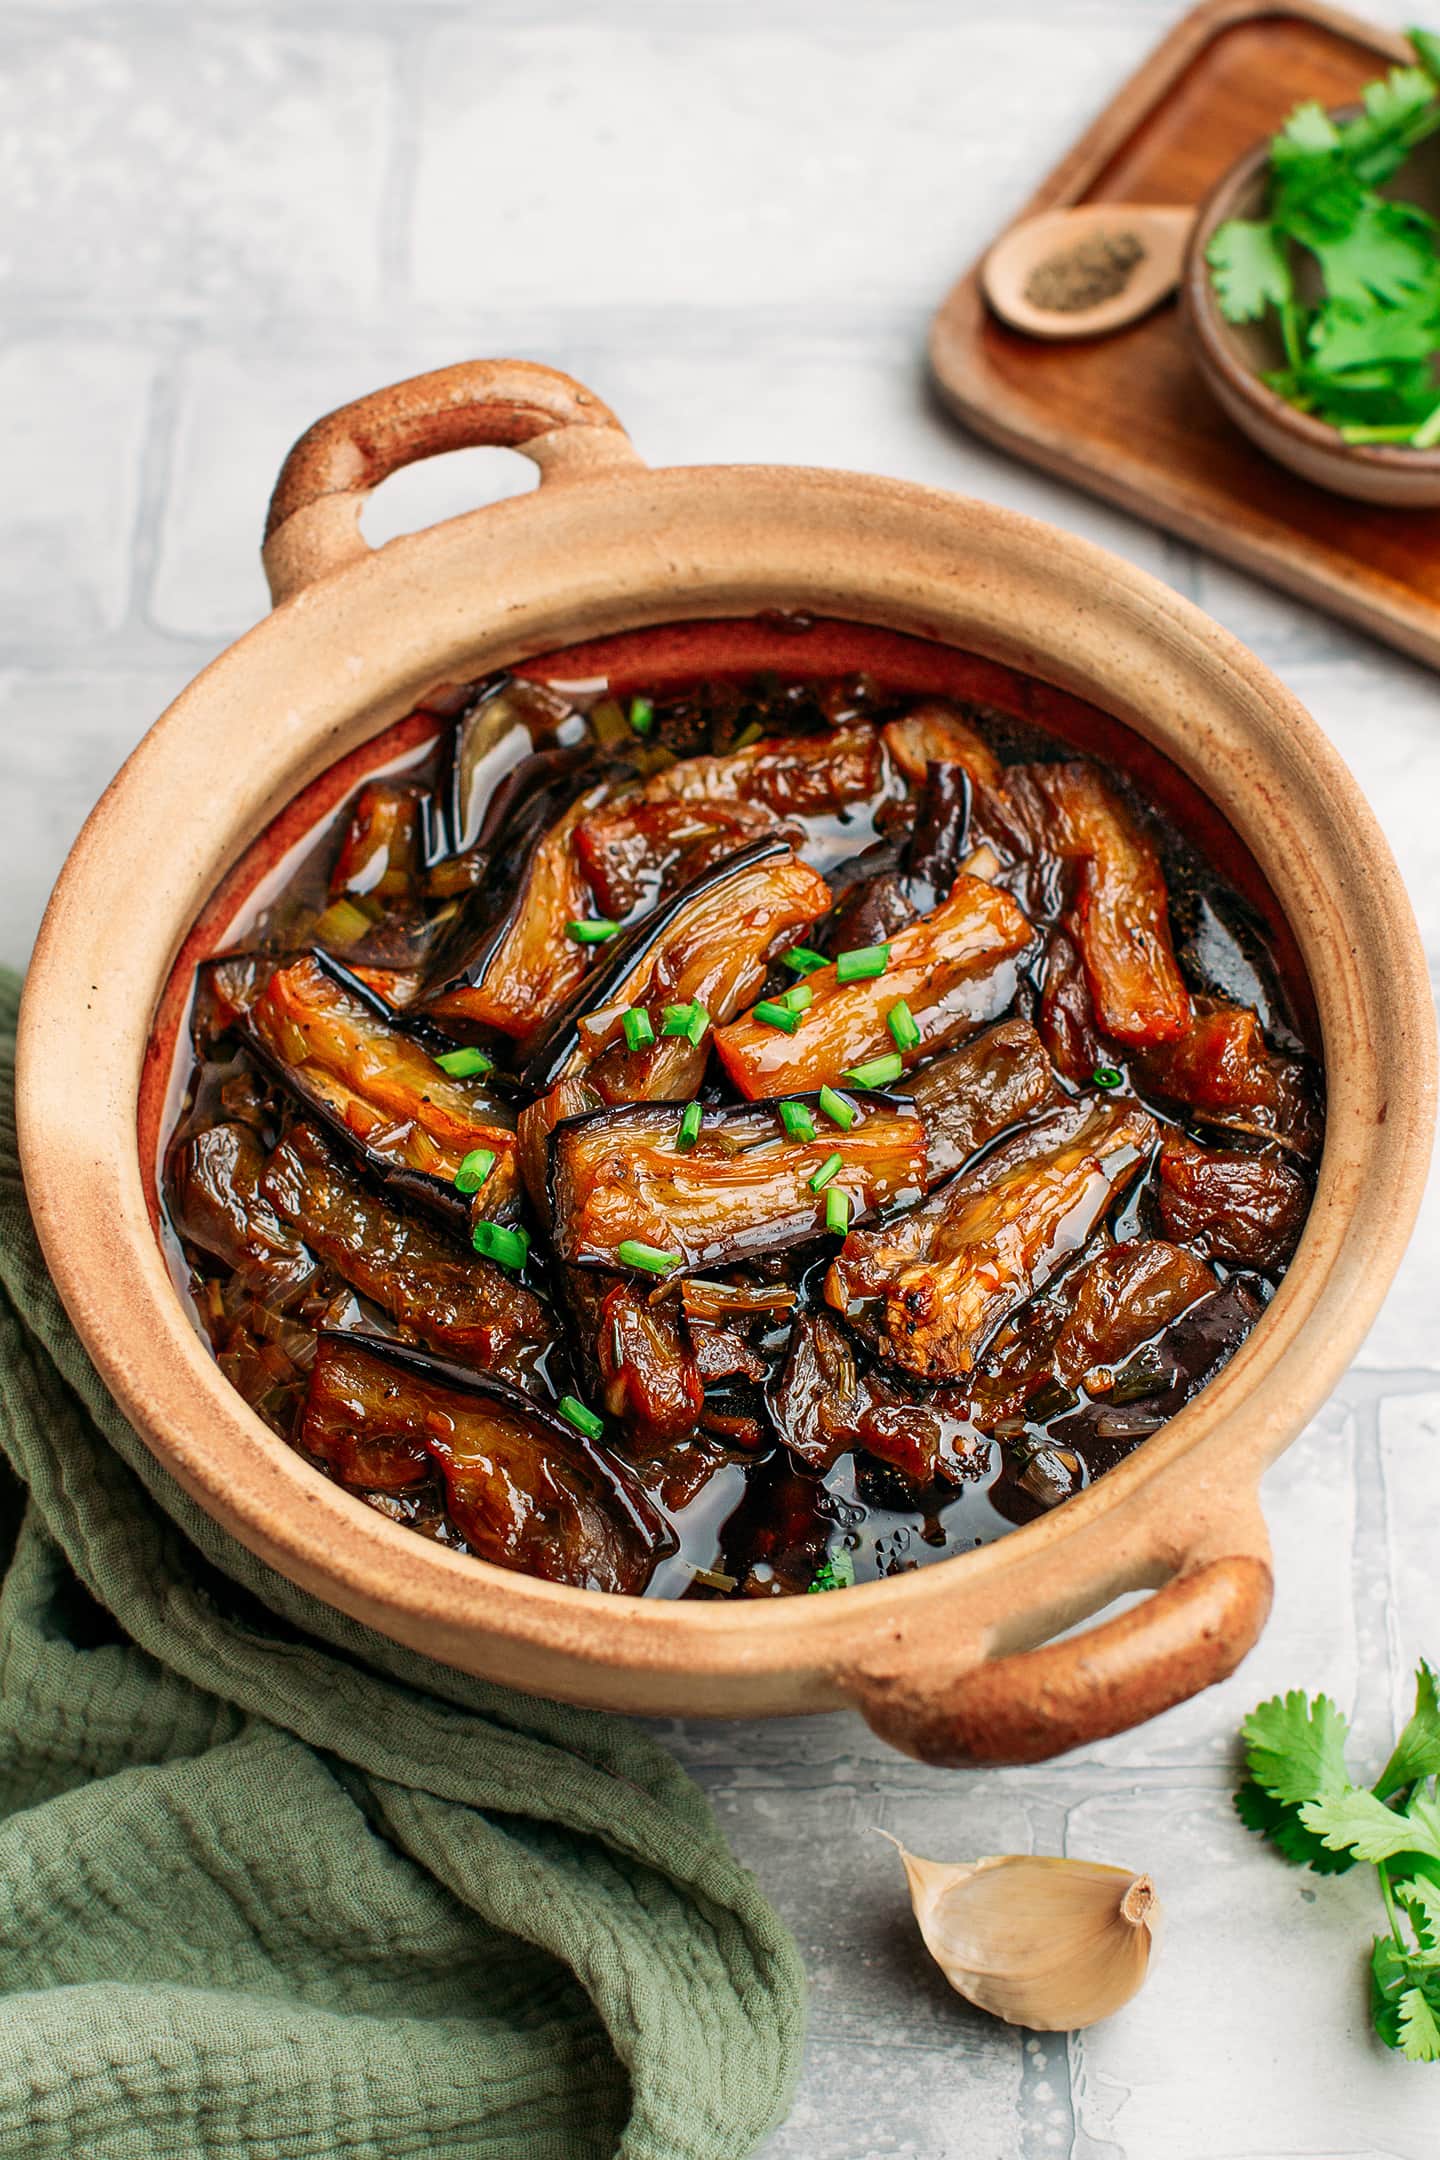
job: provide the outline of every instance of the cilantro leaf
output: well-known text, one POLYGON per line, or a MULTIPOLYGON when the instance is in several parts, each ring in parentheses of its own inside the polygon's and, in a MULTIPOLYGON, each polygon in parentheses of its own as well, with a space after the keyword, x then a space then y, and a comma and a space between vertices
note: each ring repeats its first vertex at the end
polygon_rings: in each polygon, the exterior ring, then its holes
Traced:
POLYGON ((1433 82, 1440 83, 1440 38, 1423 29, 1412 27, 1405 32, 1420 65, 1433 82))
POLYGON ((1230 322, 1258 321, 1269 306, 1282 307, 1292 298, 1291 273, 1279 238, 1271 224, 1235 219, 1220 225, 1205 250, 1221 311, 1230 322))
POLYGON ((1236 1812, 1247 1828, 1266 1837, 1292 1865, 1306 1866, 1318 1874, 1339 1874, 1356 1865, 1352 1852, 1330 1850, 1317 1835, 1301 1826, 1298 1807, 1270 1796, 1253 1780, 1246 1780, 1233 1795, 1236 1812))
POLYGON ((1422 1658, 1417 1671, 1415 1708, 1374 1788, 1383 1799, 1428 1777, 1440 1775, 1440 1702, 1437 1698, 1437 1677, 1432 1667, 1422 1658))
POLYGON ((1415 1878, 1394 1885, 1393 1894, 1397 1902, 1404 1910, 1421 1951, 1427 1954, 1427 1962, 1433 1962, 1440 1968, 1440 1886, 1424 1878, 1415 1878))
POLYGON ((1391 1934, 1374 1938, 1370 1963, 1370 2002, 1372 2023, 1378 2035, 1388 2047, 1398 2050, 1401 2042, 1400 2000, 1410 1984, 1409 1961, 1391 1934))
POLYGON ((1331 151, 1338 145, 1340 138, 1338 130, 1318 101, 1310 100, 1295 107, 1287 118, 1274 145, 1274 151, 1282 156, 1286 152, 1308 156, 1331 151))
POLYGON ((1398 2006, 1399 2050, 1409 2061, 1440 2062, 1440 2000, 1432 1999, 1428 1991, 1417 1985, 1411 1985, 1400 1997, 1398 2006))
POLYGON ((1369 1791, 1353 1789, 1325 1794, 1300 1808, 1301 1825, 1317 1834, 1330 1849, 1350 1849, 1357 1859, 1378 1863, 1412 1851, 1440 1860, 1440 1808, 1418 1799, 1403 1813, 1395 1811, 1369 1791))
POLYGON ((1351 1783, 1345 1756, 1349 1723, 1331 1700, 1322 1694, 1310 1699, 1297 1689, 1258 1705, 1242 1724, 1248 1768, 1263 1790, 1279 1800, 1299 1803, 1347 1790, 1351 1783))
POLYGON ((1418 141, 1429 131, 1429 112, 1435 88, 1428 76, 1418 68, 1395 68, 1385 79, 1369 84, 1361 94, 1365 113, 1340 127, 1341 144, 1353 174, 1364 186, 1377 186, 1393 174, 1418 141))
POLYGON ((1403 206, 1375 199, 1361 204, 1354 221, 1343 234, 1316 236, 1309 244, 1321 267, 1329 306, 1347 305, 1356 309, 1372 309, 1378 300, 1398 309, 1422 294, 1431 313, 1440 297, 1433 227, 1431 221, 1403 206))

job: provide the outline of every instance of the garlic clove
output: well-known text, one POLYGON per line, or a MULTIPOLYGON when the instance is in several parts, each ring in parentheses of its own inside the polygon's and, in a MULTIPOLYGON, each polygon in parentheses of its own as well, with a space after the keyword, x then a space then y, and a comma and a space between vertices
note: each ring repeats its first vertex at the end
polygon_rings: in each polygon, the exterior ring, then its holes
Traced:
POLYGON ((996 1855, 965 1864, 946 1864, 918 1858, 892 1838, 903 1860, 921 1936, 952 1987, 970 2002, 1009 2023, 1037 2030, 1071 2031, 1091 2025, 1119 2010, 1144 1984, 1161 1911, 1151 1878, 1128 1869, 1052 1856, 996 1855))

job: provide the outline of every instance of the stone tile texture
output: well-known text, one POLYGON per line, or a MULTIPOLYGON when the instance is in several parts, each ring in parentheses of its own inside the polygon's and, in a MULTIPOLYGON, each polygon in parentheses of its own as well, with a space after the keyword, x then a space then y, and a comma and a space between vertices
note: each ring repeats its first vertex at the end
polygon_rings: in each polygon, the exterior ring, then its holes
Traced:
MULTIPOLYGON (((1440 978, 1440 700, 1433 675, 1121 514, 1001 458, 944 419, 923 380, 924 325, 939 292, 1174 16, 1171 0, 890 0, 735 0, 722 10, 691 0, 363 0, 0 0, 6 59, 0 78, 0 470, 0 793, 9 814, 0 872, 0 959, 24 962, 52 879, 85 812, 146 726, 199 667, 265 609, 257 549, 267 495, 288 443, 318 413, 378 383, 477 352, 541 357, 578 374, 614 405, 652 462, 791 461, 890 473, 1004 502, 1087 535, 1168 580, 1235 629, 1303 698, 1363 783, 1405 873, 1440 978)), ((1311 1886, 1246 1837, 1228 1807, 1235 1724, 1252 1701, 1280 1686, 1328 1687, 1357 1720, 1358 1747, 1379 1757, 1419 1651, 1440 1657, 1440 1336, 1434 1319, 1440 1212, 1433 1200, 1382 1316, 1338 1395, 1266 1481, 1280 1583, 1265 1642, 1231 1683, 1145 1729, 1043 1769, 968 1777, 925 1770, 885 1750, 855 1718, 656 1726, 711 1793, 728 1833, 797 1930, 813 1984, 810 2050, 792 2115, 764 2147, 768 2160, 1429 2160, 1440 2148, 1440 2079, 1383 2055, 1366 2031, 1361 1961, 1375 1919, 1362 1878, 1311 1886), (977 2015, 945 1988, 912 1932, 896 1857, 877 1826, 936 1856, 1063 1850, 1150 1867, 1169 1908, 1152 1983, 1113 2024, 1069 2041, 1012 2032, 977 2015)), ((397 478, 366 513, 372 541, 534 484, 523 460, 474 451, 397 478)), ((1399 25, 1409 0, 1378 0, 1371 11, 1399 25)))

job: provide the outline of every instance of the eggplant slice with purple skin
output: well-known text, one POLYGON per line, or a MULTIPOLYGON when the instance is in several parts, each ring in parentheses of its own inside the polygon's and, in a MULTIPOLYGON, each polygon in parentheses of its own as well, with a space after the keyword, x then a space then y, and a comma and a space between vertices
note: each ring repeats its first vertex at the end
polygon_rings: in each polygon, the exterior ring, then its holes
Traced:
POLYGON ((811 1240, 825 1230, 828 1192, 843 1192, 853 1220, 919 1197, 926 1184, 925 1130, 916 1107, 902 1098, 867 1094, 853 1124, 845 1133, 827 1119, 816 1096, 795 1099, 809 1112, 816 1138, 791 1138, 776 1102, 704 1110, 694 1139, 684 1138, 675 1105, 632 1104, 566 1120, 557 1126, 550 1142, 549 1201, 555 1247, 562 1260, 586 1268, 624 1269, 624 1244, 639 1243, 669 1257, 672 1272, 692 1272, 726 1266, 811 1240))
POLYGON ((874 1339, 882 1357, 925 1380, 960 1379, 969 1373, 997 1325, 1045 1284, 1061 1260, 1085 1242, 1116 1196, 1138 1174, 1158 1135, 1157 1121, 1137 1106, 1078 1099, 1044 1117, 940 1188, 917 1208, 876 1229, 852 1231, 825 1281, 826 1300, 874 1339))
POLYGON ((316 1128, 302 1123, 291 1127, 271 1153, 259 1179, 259 1193, 281 1221, 348 1284, 435 1352, 521 1382, 556 1334, 549 1308, 510 1274, 412 1214, 396 1209, 347 1169, 316 1128))
POLYGON ((519 1192, 517 1142, 503 1105, 475 1081, 445 1074, 428 1044, 445 1038, 419 1032, 355 977, 317 951, 273 972, 239 1010, 238 1031, 250 1050, 286 1091, 398 1199, 418 1205, 459 1232, 468 1232, 472 1220, 506 1211, 519 1192), (453 1182, 467 1155, 479 1149, 494 1155, 493 1167, 472 1201, 453 1182))
POLYGON ((674 1549, 674 1534, 626 1468, 556 1414, 504 1382, 460 1368, 380 1337, 321 1333, 297 1437, 298 1444, 350 1490, 406 1491, 435 1475, 444 1485, 447 1514, 472 1553, 495 1564, 580 1588, 639 1595, 658 1561, 674 1549))
POLYGON ((586 1077, 608 1103, 691 1099, 699 1085, 709 1054, 709 1034, 756 996, 766 980, 772 953, 816 920, 830 902, 824 879, 797 858, 788 842, 778 837, 754 842, 697 877, 612 946, 611 957, 588 977, 527 1060, 521 1077, 533 1092, 543 1091, 562 1078, 586 1077), (624 1014, 635 1007, 644 1011, 654 1041, 632 1051, 624 1036, 624 1014), (692 1035, 667 1033, 667 1014, 688 1006, 698 1015, 692 1035))
POLYGON ((1014 1018, 1001 1021, 949 1053, 944 1053, 897 1084, 893 1093, 913 1100, 926 1131, 927 1190, 955 1173, 983 1146, 1003 1132, 1057 1101, 1054 1073, 1035 1028, 1026 1020, 1014 1018))

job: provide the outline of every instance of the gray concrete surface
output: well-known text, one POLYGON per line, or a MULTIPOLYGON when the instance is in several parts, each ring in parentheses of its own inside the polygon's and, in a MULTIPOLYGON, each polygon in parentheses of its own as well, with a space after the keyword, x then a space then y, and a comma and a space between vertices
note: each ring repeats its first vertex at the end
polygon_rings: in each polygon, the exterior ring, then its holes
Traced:
MULTIPOLYGON (((526 354, 574 371, 614 404, 652 461, 792 459, 909 476, 1024 507, 1144 563, 1235 628, 1309 704, 1369 791, 1409 877, 1433 961, 1440 962, 1440 699, 1435 677, 1149 530, 968 442, 931 407, 920 367, 925 320, 940 291, 1172 17, 1158 0, 829 0, 611 0, 603 15, 576 0, 0 1, 0 790, 0 955, 23 961, 63 852, 114 767, 176 690, 265 606, 256 549, 265 500, 284 448, 315 414, 377 383, 468 354, 526 354)), ((1267 1482, 1280 1589, 1266 1640, 1233 1682, 1143 1731, 1050 1768, 985 1776, 931 1774, 892 1755, 844 1716, 755 1728, 693 1721, 662 1728, 799 1934, 814 1986, 810 2056, 792 2116, 765 2149, 775 2160, 1430 2160, 1440 2146, 1440 2075, 1389 2058, 1368 2036, 1361 1964, 1376 1915, 1360 1875, 1327 1885, 1293 1874, 1243 1834, 1228 1810, 1232 1735, 1246 1706, 1278 1686, 1329 1687, 1378 1761, 1418 1650, 1440 1656, 1440 1351, 1434 1322, 1440 1218, 1433 1204, 1384 1315, 1336 1398, 1267 1482), (1125 2015, 1066 2044, 991 2025, 951 1997, 915 1943, 893 1851, 869 1832, 877 1824, 942 1857, 1035 1846, 1150 1867, 1168 1903, 1168 1933, 1150 1986, 1125 2015)), ((368 517, 372 539, 531 483, 521 460, 475 451, 391 482, 368 517)))

